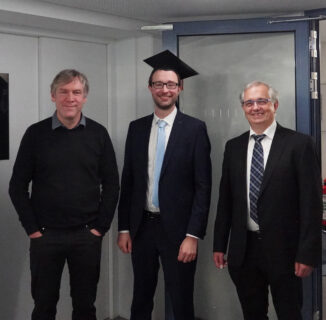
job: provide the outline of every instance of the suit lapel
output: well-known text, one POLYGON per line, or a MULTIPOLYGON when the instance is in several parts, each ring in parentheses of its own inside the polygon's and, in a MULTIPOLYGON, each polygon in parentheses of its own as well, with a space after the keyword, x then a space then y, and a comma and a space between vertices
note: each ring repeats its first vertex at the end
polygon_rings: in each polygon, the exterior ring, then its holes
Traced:
POLYGON ((237 156, 235 160, 238 166, 239 170, 239 186, 241 186, 241 192, 240 196, 244 199, 244 203, 247 203, 247 155, 249 136, 249 131, 247 132, 241 136, 241 139, 240 144, 236 153, 237 156))
POLYGON ((166 169, 172 154, 173 154, 176 143, 180 137, 180 135, 182 132, 183 118, 183 114, 179 111, 178 110, 172 127, 172 128, 168 142, 165 153, 161 171, 161 178, 164 173, 166 169))
POLYGON ((240 142, 240 146, 238 152, 239 157, 236 161, 238 162, 240 169, 241 175, 240 180, 241 178, 240 183, 246 185, 247 177, 247 155, 249 136, 249 131, 242 136, 242 141, 240 142))
POLYGON ((142 166, 142 170, 147 176, 148 160, 148 152, 149 142, 151 130, 153 119, 153 114, 143 119, 146 122, 142 124, 141 127, 139 134, 137 147, 139 152, 139 157, 140 155, 141 159, 139 162, 142 166))
POLYGON ((280 156, 281 156, 286 145, 286 139, 284 139, 284 133, 283 128, 279 125, 277 123, 277 126, 275 134, 272 143, 265 170, 261 187, 260 194, 261 195, 266 187, 271 177, 276 164, 279 160, 280 156))

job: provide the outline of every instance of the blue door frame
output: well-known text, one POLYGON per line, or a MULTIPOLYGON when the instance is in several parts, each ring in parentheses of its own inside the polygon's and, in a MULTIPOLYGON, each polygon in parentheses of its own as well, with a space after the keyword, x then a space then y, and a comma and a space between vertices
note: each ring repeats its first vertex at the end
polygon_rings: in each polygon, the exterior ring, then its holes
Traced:
POLYGON ((173 31, 164 31, 162 35, 163 45, 163 49, 168 49, 178 55, 178 38, 181 36, 190 36, 201 35, 255 33, 282 32, 293 32, 295 37, 295 54, 296 76, 296 130, 303 133, 312 134, 310 107, 310 68, 309 45, 309 22, 304 21, 285 23, 269 23, 270 19, 248 19, 244 20, 223 20, 213 21, 183 22, 173 23, 173 31))
MULTIPOLYGON (((262 19, 230 20, 183 22, 173 23, 173 31, 164 31, 162 35, 163 48, 168 49, 178 55, 178 37, 185 36, 231 34, 289 32, 293 32, 295 39, 295 57, 296 87, 295 91, 296 99, 296 130, 303 133, 316 136, 315 127, 320 118, 315 116, 310 107, 310 60, 309 43, 310 27, 308 21, 296 21, 277 23, 270 23, 271 19, 262 19)), ((321 295, 320 284, 321 278, 318 269, 313 276, 304 280, 304 284, 305 299, 303 309, 303 316, 305 320, 312 320, 312 315, 315 310, 321 310, 321 295)), ((174 320, 173 314, 169 300, 168 293, 166 293, 166 320, 174 320)), ((315 10, 310 14, 326 14, 326 10, 319 11, 315 10)))

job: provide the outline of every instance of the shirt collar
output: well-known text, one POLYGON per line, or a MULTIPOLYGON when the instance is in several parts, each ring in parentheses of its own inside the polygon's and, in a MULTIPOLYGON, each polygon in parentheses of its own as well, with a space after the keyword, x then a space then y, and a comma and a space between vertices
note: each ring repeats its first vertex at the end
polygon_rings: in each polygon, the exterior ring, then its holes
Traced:
MULTIPOLYGON (((277 124, 275 120, 274 120, 272 124, 262 133, 265 134, 268 138, 273 139, 274 136, 276 131, 277 124)), ((251 139, 253 135, 257 135, 256 134, 250 126, 250 137, 251 139)))
POLYGON ((169 115, 162 119, 159 118, 155 113, 154 111, 154 120, 153 118, 155 125, 159 120, 163 120, 168 124, 166 125, 172 126, 176 116, 177 112, 177 108, 175 106, 174 109, 169 115))
MULTIPOLYGON (((56 110, 52 116, 52 130, 54 130, 60 127, 65 127, 59 120, 57 116, 57 113, 56 110)), ((82 113, 79 123, 75 126, 77 127, 81 126, 80 125, 85 127, 86 125, 86 119, 84 115, 82 113)))

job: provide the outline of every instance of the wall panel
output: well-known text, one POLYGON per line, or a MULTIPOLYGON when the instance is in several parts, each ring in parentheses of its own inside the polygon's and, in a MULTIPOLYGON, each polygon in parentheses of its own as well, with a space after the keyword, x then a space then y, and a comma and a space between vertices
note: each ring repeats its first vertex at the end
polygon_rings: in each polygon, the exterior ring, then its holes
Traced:
POLYGON ((38 120, 38 74, 37 70, 38 52, 38 39, 31 37, 24 37, 4 34, 0 34, 0 72, 5 73, 9 73, 9 125, 10 147, 10 159, 0 161, 0 249, 1 262, 0 267, 0 301, 1 319, 8 320, 17 320, 26 319, 26 314, 31 312, 29 261, 28 255, 29 241, 18 220, 17 215, 11 203, 8 193, 8 186, 12 171, 12 168, 22 136, 28 126, 32 123, 38 120))

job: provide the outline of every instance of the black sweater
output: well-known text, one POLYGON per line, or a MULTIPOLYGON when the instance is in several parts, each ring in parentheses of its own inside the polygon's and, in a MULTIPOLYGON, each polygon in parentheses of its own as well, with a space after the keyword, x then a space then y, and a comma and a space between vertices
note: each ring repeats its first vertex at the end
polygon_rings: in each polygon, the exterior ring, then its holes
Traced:
POLYGON ((62 127, 52 130, 50 117, 29 127, 22 140, 14 167, 9 189, 10 196, 23 226, 28 234, 34 233, 43 227, 54 228, 70 228, 88 224, 92 228, 104 233, 108 230, 113 219, 119 191, 119 181, 116 160, 112 144, 106 129, 101 125, 90 119, 86 118, 86 126, 79 126, 70 130, 62 127), (32 180, 31 194, 29 190, 29 184, 32 180))

